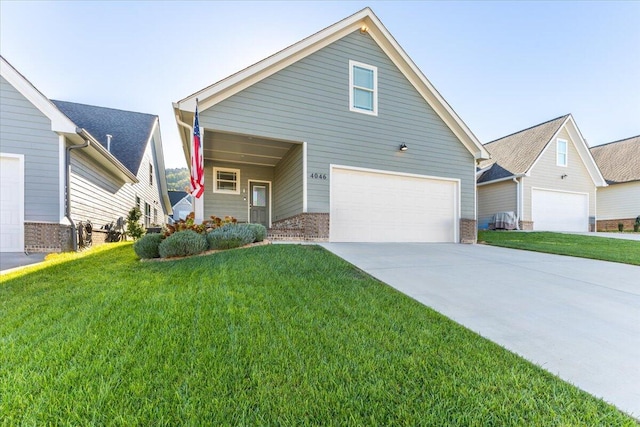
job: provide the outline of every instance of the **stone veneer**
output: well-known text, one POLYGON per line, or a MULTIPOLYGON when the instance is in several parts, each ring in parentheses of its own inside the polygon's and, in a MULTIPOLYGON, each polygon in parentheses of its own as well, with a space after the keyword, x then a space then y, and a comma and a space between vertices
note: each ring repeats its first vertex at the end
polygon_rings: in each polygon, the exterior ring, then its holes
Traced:
POLYGON ((532 231, 533 229, 533 221, 528 221, 520 220, 519 223, 519 229, 522 230, 532 231))
POLYGON ((623 223, 624 230, 632 231, 635 223, 636 218, 627 218, 625 219, 601 220, 597 220, 597 231, 603 232, 612 231, 618 232, 618 223, 623 223))
POLYGON ((477 221, 473 219, 460 218, 460 243, 473 244, 477 242, 477 221))
POLYGON ((298 215, 274 222, 268 232, 269 239, 274 240, 316 241, 328 241, 329 235, 329 213, 303 213, 298 215))
POLYGON ((25 242, 25 251, 33 253, 39 252, 42 253, 67 251, 72 250, 71 231, 71 226, 52 223, 25 222, 24 226, 25 242))

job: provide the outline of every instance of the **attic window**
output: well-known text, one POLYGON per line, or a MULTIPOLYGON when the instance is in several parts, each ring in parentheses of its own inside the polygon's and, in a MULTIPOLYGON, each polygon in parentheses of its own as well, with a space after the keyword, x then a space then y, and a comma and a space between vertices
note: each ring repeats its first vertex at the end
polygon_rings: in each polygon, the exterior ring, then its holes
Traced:
POLYGON ((222 168, 214 167, 213 175, 214 177, 214 193, 240 194, 240 170, 238 169, 222 168))
POLYGON ((568 163, 568 144, 566 140, 561 139, 557 139, 557 165, 566 167, 568 163))
POLYGON ((350 94, 349 92, 350 111, 373 115, 377 115, 377 67, 372 66, 354 61, 349 60, 349 76, 350 94))

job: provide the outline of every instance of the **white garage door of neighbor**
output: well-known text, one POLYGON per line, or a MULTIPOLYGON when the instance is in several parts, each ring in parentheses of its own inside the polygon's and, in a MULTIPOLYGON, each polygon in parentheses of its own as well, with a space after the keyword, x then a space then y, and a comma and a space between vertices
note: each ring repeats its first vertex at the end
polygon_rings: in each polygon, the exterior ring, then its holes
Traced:
POLYGON ((20 252, 24 251, 24 229, 22 209, 23 203, 23 175, 22 158, 1 156, 0 159, 0 252, 20 252))
POLYGON ((330 234, 330 240, 334 242, 456 242, 458 234, 458 181, 364 170, 336 168, 332 169, 331 184, 330 234))
POLYGON ((532 217, 534 230, 547 231, 570 231, 585 232, 589 231, 589 209, 588 194, 580 193, 572 193, 544 190, 532 189, 532 217))

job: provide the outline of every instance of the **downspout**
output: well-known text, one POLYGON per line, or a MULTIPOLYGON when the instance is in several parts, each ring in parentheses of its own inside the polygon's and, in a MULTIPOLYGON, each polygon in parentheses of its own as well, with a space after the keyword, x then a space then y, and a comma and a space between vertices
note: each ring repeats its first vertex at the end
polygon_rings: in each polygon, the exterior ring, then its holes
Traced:
POLYGON ((517 224, 516 224, 518 231, 520 228, 518 223, 522 220, 521 215, 522 206, 521 205, 521 182, 518 181, 518 177, 513 176, 513 181, 516 185, 516 206, 517 224))
POLYGON ((85 143, 81 145, 72 145, 66 148, 66 157, 65 161, 66 171, 65 183, 66 195, 66 203, 65 216, 71 225, 72 235, 72 245, 73 251, 78 251, 77 232, 75 224, 71 216, 71 194, 70 190, 71 168, 71 150, 85 148, 89 146, 90 142, 86 135, 84 129, 76 128, 76 133, 84 138, 85 138, 85 143))

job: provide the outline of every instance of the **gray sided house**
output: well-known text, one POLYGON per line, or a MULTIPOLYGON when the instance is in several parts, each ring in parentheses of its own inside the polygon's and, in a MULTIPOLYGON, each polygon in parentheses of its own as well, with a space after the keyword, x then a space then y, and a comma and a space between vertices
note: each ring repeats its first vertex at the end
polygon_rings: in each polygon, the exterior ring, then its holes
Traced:
POLYGON ((195 201, 196 218, 231 215, 244 222, 259 222, 271 228, 271 236, 311 240, 360 241, 474 242, 476 233, 475 178, 475 161, 489 157, 485 149, 402 49, 370 9, 366 8, 264 60, 175 103, 174 108, 188 164, 196 98, 199 102, 199 122, 204 143, 205 173, 205 195, 195 201))
POLYGON ((486 148, 491 154, 491 159, 480 162, 477 176, 478 208, 478 224, 480 229, 488 229, 495 213, 514 212, 519 220, 520 229, 544 231, 588 231, 594 229, 596 213, 596 188, 607 186, 572 116, 569 114, 515 133, 486 144, 486 148))
POLYGON ((188 193, 184 191, 173 191, 169 190, 168 193, 173 211, 172 218, 173 221, 184 220, 193 210, 192 196, 188 193))
POLYGON ((74 226, 80 221, 92 221, 94 228, 94 237, 99 240, 97 229, 127 214, 128 210, 138 203, 145 216, 145 223, 164 223, 171 209, 166 189, 161 137, 157 116, 51 100, 46 97, 4 59, 0 57, 1 72, 0 85, 0 155, 2 223, 0 227, 0 252, 53 252, 74 249, 74 226))
POLYGON ((598 231, 618 230, 618 224, 622 222, 624 229, 633 229, 633 225, 640 214, 640 135, 630 138, 597 146, 591 148, 591 152, 602 174, 608 183, 607 187, 598 190, 597 197, 597 219, 598 231))

